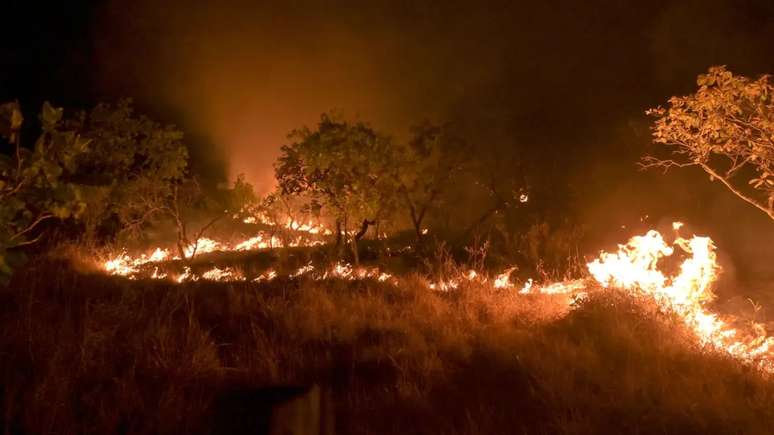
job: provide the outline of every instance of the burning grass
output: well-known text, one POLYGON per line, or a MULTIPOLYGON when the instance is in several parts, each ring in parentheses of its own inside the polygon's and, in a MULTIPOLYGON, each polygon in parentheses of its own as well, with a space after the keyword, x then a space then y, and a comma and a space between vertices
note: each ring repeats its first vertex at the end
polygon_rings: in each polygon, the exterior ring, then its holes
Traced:
POLYGON ((461 282, 454 291, 429 291, 423 276, 403 277, 400 286, 376 280, 278 278, 267 283, 198 281, 177 284, 169 280, 135 280, 74 272, 65 264, 40 263, 20 275, 2 295, 0 306, 0 366, 4 426, 12 433, 217 433, 214 404, 236 384, 262 385, 318 382, 331 388, 336 406, 337 433, 447 433, 451 434, 514 433, 767 433, 774 422, 774 387, 766 375, 726 353, 701 345, 693 330, 675 313, 670 313, 646 295, 587 287, 588 297, 572 308, 566 295, 518 294, 518 288, 499 288, 473 280, 461 282))

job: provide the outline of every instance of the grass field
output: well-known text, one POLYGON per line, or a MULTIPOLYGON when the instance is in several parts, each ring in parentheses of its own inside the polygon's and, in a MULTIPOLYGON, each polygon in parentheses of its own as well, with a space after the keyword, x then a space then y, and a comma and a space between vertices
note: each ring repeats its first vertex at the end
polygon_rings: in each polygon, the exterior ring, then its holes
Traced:
POLYGON ((571 310, 565 296, 528 295, 467 282, 454 292, 433 292, 408 275, 399 287, 375 281, 309 280, 278 279, 269 283, 222 283, 201 281, 178 285, 165 281, 134 281, 75 270, 66 262, 43 259, 16 276, 9 287, 0 291, 0 420, 6 433, 65 434, 147 433, 192 434, 218 433, 217 398, 244 387, 319 383, 332 393, 337 434, 396 434, 419 433, 462 434, 706 434, 766 434, 774 427, 774 384, 755 371, 723 355, 702 349, 674 317, 660 313, 651 302, 601 290, 571 310))

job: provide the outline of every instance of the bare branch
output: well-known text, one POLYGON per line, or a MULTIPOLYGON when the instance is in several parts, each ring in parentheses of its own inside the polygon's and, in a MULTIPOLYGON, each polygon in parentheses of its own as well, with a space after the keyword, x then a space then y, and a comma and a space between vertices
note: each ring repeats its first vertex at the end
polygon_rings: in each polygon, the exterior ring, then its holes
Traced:
MULTIPOLYGON (((53 217, 53 214, 47 213, 43 213, 37 218, 24 229, 22 231, 18 232, 12 236, 11 236, 10 240, 12 241, 17 239, 21 237, 25 234, 31 231, 38 225, 45 220, 53 217)), ((19 244, 15 246, 20 246, 19 244)), ((28 243, 23 243, 26 244, 28 243)))
POLYGON ((772 219, 774 219, 774 211, 771 207, 767 207, 752 198, 751 198, 732 185, 729 180, 719 174, 706 164, 700 163, 700 165, 705 172, 718 179, 733 193, 737 196, 760 210, 772 219))

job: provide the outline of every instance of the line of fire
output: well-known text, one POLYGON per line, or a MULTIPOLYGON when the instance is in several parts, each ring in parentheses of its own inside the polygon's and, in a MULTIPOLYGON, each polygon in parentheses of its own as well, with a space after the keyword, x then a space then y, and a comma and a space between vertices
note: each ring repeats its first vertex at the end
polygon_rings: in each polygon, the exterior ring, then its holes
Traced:
POLYGON ((458 434, 769 434, 774 426, 774 80, 774 4, 764 0, 661 0, 640 4, 608 1, 290 2, 77 0, 55 5, 4 4, 0 61, 0 428, 3 434, 458 434))

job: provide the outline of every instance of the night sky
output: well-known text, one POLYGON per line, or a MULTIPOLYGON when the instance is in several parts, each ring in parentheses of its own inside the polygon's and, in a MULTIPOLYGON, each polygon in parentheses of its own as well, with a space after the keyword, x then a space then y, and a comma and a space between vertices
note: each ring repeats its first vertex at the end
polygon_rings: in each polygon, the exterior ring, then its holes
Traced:
POLYGON ((497 2, 450 1, 298 2, 197 1, 25 2, 13 0, 4 4, 0 46, 0 100, 19 98, 30 119, 44 99, 69 108, 89 107, 97 102, 132 96, 140 109, 158 119, 179 125, 187 134, 197 169, 215 179, 244 173, 263 193, 271 188, 271 165, 288 130, 315 122, 321 112, 333 109, 362 119, 400 139, 406 136, 410 125, 424 119, 457 121, 475 131, 474 138, 520 156, 546 176, 540 179, 547 190, 568 192, 562 207, 588 224, 592 239, 601 244, 615 241, 637 229, 685 218, 697 232, 710 232, 737 268, 769 269, 774 247, 774 225, 695 171, 663 174, 637 171, 636 160, 652 148, 645 109, 664 103, 669 96, 693 92, 696 76, 712 65, 725 64, 735 73, 753 76, 774 72, 774 2, 768 0, 497 2))

